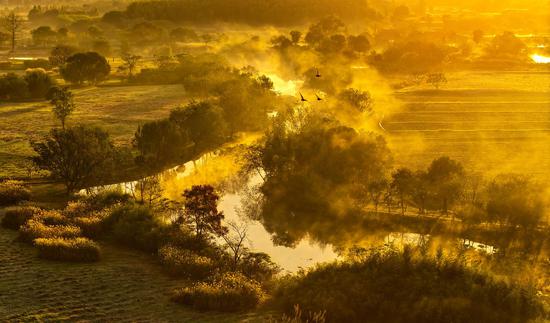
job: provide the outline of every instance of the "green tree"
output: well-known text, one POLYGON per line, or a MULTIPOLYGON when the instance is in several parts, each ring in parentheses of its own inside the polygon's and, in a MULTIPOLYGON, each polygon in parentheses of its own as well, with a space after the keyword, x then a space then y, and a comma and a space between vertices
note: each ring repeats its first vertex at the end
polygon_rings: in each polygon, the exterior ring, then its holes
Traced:
POLYGON ((56 41, 58 34, 49 26, 41 26, 31 31, 31 33, 33 41, 36 45, 45 46, 51 44, 51 43, 56 41))
POLYGON ((111 68, 106 59, 96 52, 88 52, 84 53, 78 53, 68 57, 65 65, 61 67, 60 72, 61 76, 67 81, 73 83, 80 84, 87 82, 91 84, 96 84, 102 81, 109 75, 111 68))
POLYGON ((183 196, 185 200, 184 203, 184 213, 193 224, 197 238, 200 239, 208 238, 212 235, 217 236, 221 236, 227 233, 227 228, 223 226, 221 222, 224 218, 223 212, 218 211, 217 205, 220 198, 211 185, 196 185, 189 189, 184 191, 183 196))
POLYGON ((106 179, 111 172, 113 165, 115 154, 115 150, 107 132, 99 128, 95 127, 78 126, 66 129, 52 129, 47 137, 41 142, 32 142, 31 144, 37 156, 33 158, 33 162, 41 169, 49 171, 53 179, 62 181, 65 184, 68 194, 72 193, 80 189, 99 184, 102 180, 106 179))
POLYGON ((26 70, 24 78, 27 83, 29 93, 32 98, 45 98, 49 90, 55 85, 55 81, 50 77, 44 69, 40 68, 30 69, 26 70))
POLYGON ((51 92, 50 97, 50 102, 53 106, 52 111, 57 119, 59 120, 63 129, 65 129, 66 119, 72 114, 76 107, 74 103, 74 98, 72 93, 69 89, 65 87, 66 88, 54 88, 51 92))
POLYGON ((218 146, 227 141, 228 133, 228 126, 223 116, 223 112, 221 108, 208 102, 204 101, 202 102, 190 102, 187 106, 173 110, 170 114, 170 121, 175 123, 181 130, 185 132, 193 144, 193 158, 201 154, 218 146))
POLYGON ((414 189, 415 185, 414 175, 412 171, 406 168, 400 168, 395 171, 392 175, 392 179, 391 186, 393 190, 397 193, 399 199, 399 203, 401 210, 402 215, 406 214, 405 213, 407 200, 411 196, 414 189))
POLYGON ((459 199, 464 185, 464 170, 462 165, 458 162, 447 157, 442 157, 433 161, 428 169, 427 176, 434 193, 434 197, 440 201, 440 208, 444 214, 448 214, 448 210, 451 205, 459 199))
POLYGON ((528 178, 523 176, 510 174, 497 176, 490 184, 487 189, 488 200, 486 208, 489 219, 502 224, 508 224, 514 226, 519 226, 526 229, 536 227, 540 222, 545 212, 543 194, 543 190, 528 178))
POLYGON ((23 19, 12 11, 12 12, 8 13, 3 19, 3 24, 7 32, 9 33, 11 42, 11 53, 15 52, 17 38, 17 34, 19 33, 23 26, 23 19))

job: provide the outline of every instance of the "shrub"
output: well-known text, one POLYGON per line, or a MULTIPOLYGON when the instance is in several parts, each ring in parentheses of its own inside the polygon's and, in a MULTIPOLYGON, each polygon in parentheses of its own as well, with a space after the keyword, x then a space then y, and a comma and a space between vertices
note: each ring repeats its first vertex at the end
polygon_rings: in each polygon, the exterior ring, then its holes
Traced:
POLYGON ((50 77, 43 68, 35 68, 31 69, 27 69, 24 78, 27 83, 29 93, 32 98, 45 98, 49 90, 55 85, 55 81, 50 77))
POLYGON ((78 227, 82 230, 82 234, 86 237, 92 238, 96 238, 104 234, 104 221, 107 215, 106 212, 98 211, 93 213, 86 216, 80 217, 75 217, 71 219, 71 223, 78 227))
POLYGON ((3 218, 1 223, 3 227, 15 230, 18 230, 20 226, 24 225, 30 219, 40 211, 40 209, 33 207, 28 206, 26 207, 18 207, 7 210, 3 218))
POLYGON ((215 266, 213 260, 207 257, 201 256, 190 250, 174 247, 176 246, 168 245, 161 248, 158 253, 161 262, 170 273, 174 275, 200 279, 207 277, 211 273, 215 266))
POLYGON ((191 306, 196 309, 206 311, 219 311, 228 312, 246 310, 254 308, 265 299, 265 295, 259 283, 244 276, 238 273, 225 273, 207 282, 199 282, 190 287, 183 288, 175 291, 173 299, 176 302, 191 306))
POLYGON ((273 262, 268 254, 262 253, 257 253, 249 252, 244 255, 239 265, 239 270, 246 276, 259 282, 263 283, 267 283, 271 281, 276 274, 280 272, 280 268, 273 262))
POLYGON ((0 182, 0 206, 14 205, 23 201, 29 200, 31 197, 30 190, 25 187, 22 182, 18 181, 8 180, 6 181, 0 182))
POLYGON ((46 225, 39 221, 34 219, 29 219, 26 224, 20 227, 19 232, 19 240, 26 242, 32 242, 36 239, 41 238, 75 238, 81 236, 81 229, 75 226, 69 225, 46 225))
POLYGON ((34 241, 35 246, 37 247, 39 256, 42 258, 53 260, 84 262, 92 262, 100 260, 100 248, 97 243, 86 238, 73 238, 69 239, 61 238, 39 238, 34 241))
POLYGON ((62 213, 57 210, 40 210, 34 217, 34 219, 48 226, 55 226, 68 224, 68 220, 62 213))
POLYGON ((106 221, 106 226, 112 228, 113 235, 116 241, 127 246, 141 250, 151 252, 156 252, 161 245, 164 227, 147 206, 132 203, 128 203, 114 209, 106 221))
POLYGON ((409 249, 402 252, 391 252, 374 251, 352 260, 324 265, 281 281, 274 295, 275 303, 287 313, 291 313, 293 308, 297 304, 306 312, 314 313, 327 310, 327 321, 336 322, 507 322, 524 322, 537 317, 542 313, 542 308, 531 290, 494 280, 490 275, 476 272, 469 268, 458 258, 435 258, 413 254, 409 249))

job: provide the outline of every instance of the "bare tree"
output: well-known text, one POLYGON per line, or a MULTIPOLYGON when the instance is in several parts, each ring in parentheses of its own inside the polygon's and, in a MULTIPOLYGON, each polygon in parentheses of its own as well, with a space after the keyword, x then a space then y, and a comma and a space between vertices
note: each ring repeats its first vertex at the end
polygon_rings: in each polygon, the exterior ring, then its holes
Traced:
POLYGON ((11 37, 11 53, 15 53, 16 39, 17 33, 19 32, 23 24, 23 19, 12 11, 12 12, 5 16, 3 20, 4 20, 3 23, 6 30, 7 30, 11 37))
POLYGON ((225 241, 227 246, 233 254, 233 268, 236 268, 243 255, 246 253, 247 249, 244 244, 247 239, 248 231, 248 224, 244 222, 240 224, 230 221, 227 225, 229 229, 222 237, 225 241))

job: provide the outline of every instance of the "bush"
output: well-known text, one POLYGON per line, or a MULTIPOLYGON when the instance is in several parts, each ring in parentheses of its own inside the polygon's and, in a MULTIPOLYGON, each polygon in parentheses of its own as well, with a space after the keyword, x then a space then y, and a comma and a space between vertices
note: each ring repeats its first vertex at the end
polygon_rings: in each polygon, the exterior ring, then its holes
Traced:
POLYGON ((209 311, 216 311, 229 312, 253 309, 265 299, 265 295, 259 283, 244 276, 238 273, 225 273, 208 282, 199 282, 190 287, 183 288, 175 291, 173 301, 190 306, 198 310, 209 311))
POLYGON ((161 248, 158 253, 161 262, 170 273, 177 276, 183 276, 191 278, 200 279, 204 278, 211 274, 215 266, 213 260, 207 257, 201 256, 190 250, 174 247, 176 246, 168 245, 161 248))
POLYGON ((75 217, 71 219, 71 224, 74 224, 82 230, 82 234, 86 237, 95 238, 99 237, 104 234, 105 230, 104 229, 104 221, 107 215, 105 210, 104 212, 99 211, 82 217, 75 217))
POLYGON ((53 260, 84 262, 92 262, 100 260, 100 248, 98 244, 86 238, 74 238, 70 239, 60 238, 39 238, 34 241, 35 246, 37 247, 39 256, 42 258, 53 260))
POLYGON ((30 190, 24 186, 22 182, 18 181, 8 180, 6 181, 0 182, 0 206, 4 206, 13 205, 17 204, 23 201, 29 200, 31 197, 30 190))
POLYGON ((297 303, 304 312, 314 313, 327 310, 327 321, 336 322, 510 322, 525 322, 542 314, 542 308, 533 291, 494 280, 491 276, 474 271, 461 262, 460 258, 416 256, 407 247, 404 252, 389 251, 389 252, 376 251, 365 254, 352 260, 324 265, 281 281, 274 297, 276 304, 287 313, 291 313, 297 303))
POLYGON ((141 250, 151 252, 156 252, 162 243, 163 233, 165 226, 155 216, 149 208, 143 205, 129 203, 114 209, 106 221, 106 228, 111 227, 113 235, 116 241, 127 246, 141 250))
POLYGON ((46 95, 50 89, 55 85, 55 81, 48 75, 44 69, 40 68, 36 68, 32 69, 27 69, 24 78, 27 83, 29 93, 32 98, 46 98, 46 95))
POLYGON ((57 210, 40 210, 34 217, 34 219, 48 226, 55 226, 64 225, 69 223, 68 219, 61 213, 57 210))
POLYGON ((27 206, 29 207, 18 207, 7 210, 2 220, 1 225, 6 228, 17 230, 35 215, 41 210, 35 207, 27 206))
POLYGON ((29 219, 26 224, 20 227, 19 232, 19 240, 26 242, 32 242, 36 239, 41 238, 75 238, 81 236, 81 229, 75 226, 69 225, 46 225, 39 221, 34 219, 29 219))

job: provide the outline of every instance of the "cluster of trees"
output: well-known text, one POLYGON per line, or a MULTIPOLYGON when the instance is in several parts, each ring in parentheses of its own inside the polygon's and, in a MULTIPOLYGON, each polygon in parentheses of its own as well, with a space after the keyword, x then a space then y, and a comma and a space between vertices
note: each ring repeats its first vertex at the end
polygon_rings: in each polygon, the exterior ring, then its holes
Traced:
POLYGON ((305 35, 296 30, 291 31, 289 35, 280 35, 272 38, 271 43, 273 47, 279 50, 285 50, 292 46, 300 46, 303 40, 310 48, 324 55, 331 55, 344 54, 348 57, 352 58, 356 58, 368 53, 371 49, 370 36, 365 33, 354 35, 348 34, 346 26, 342 21, 334 16, 328 16, 311 25, 305 35))
POLYGON ((222 0, 210 0, 204 1, 192 0, 178 1, 170 0, 168 1, 143 1, 130 4, 124 13, 127 18, 144 18, 150 20, 171 20, 177 22, 188 22, 203 23, 222 22, 243 23, 253 25, 262 25, 266 24, 277 25, 295 25, 322 18, 329 13, 336 15, 350 21, 357 21, 367 19, 379 19, 381 15, 368 6, 367 3, 355 0, 348 0, 335 2, 330 0, 302 0, 267 2, 261 2, 250 0, 241 0, 228 3, 222 0))
POLYGON ((42 46, 44 47, 53 45, 59 43, 63 43, 67 41, 68 35, 68 29, 64 27, 60 28, 56 31, 49 26, 41 26, 31 31, 32 38, 35 45, 42 46))
POLYGON ((22 77, 11 72, 0 77, 0 99, 11 101, 16 100, 39 99, 43 99, 47 97, 48 91, 55 85, 55 81, 44 69, 39 68, 35 69, 28 69, 22 77))
POLYGON ((264 180, 259 188, 261 213, 252 215, 263 223, 266 229, 273 234, 276 242, 286 245, 292 245, 298 242, 309 233, 318 230, 325 230, 327 224, 342 220, 359 212, 364 195, 360 189, 363 184, 379 182, 391 167, 391 154, 383 138, 371 134, 358 132, 352 128, 344 126, 322 114, 297 111, 279 114, 262 143, 253 147, 247 156, 247 170, 257 172, 264 180))
POLYGON ((433 161, 426 170, 413 171, 407 168, 392 169, 391 153, 383 138, 360 132, 342 125, 322 113, 293 111, 279 114, 261 142, 251 148, 246 157, 246 171, 260 175, 263 180, 257 190, 250 193, 252 217, 261 221, 277 243, 285 245, 294 245, 307 235, 322 240, 327 237, 327 227, 340 227, 342 223, 359 222, 360 216, 373 211, 378 215, 383 205, 388 213, 410 214, 408 208, 416 208, 418 215, 441 215, 458 217, 467 223, 496 223, 514 228, 518 227, 528 229, 536 227, 540 222, 544 214, 543 190, 525 178, 512 175, 504 175, 485 185, 475 176, 468 173, 460 163, 448 157, 442 157, 433 161))

